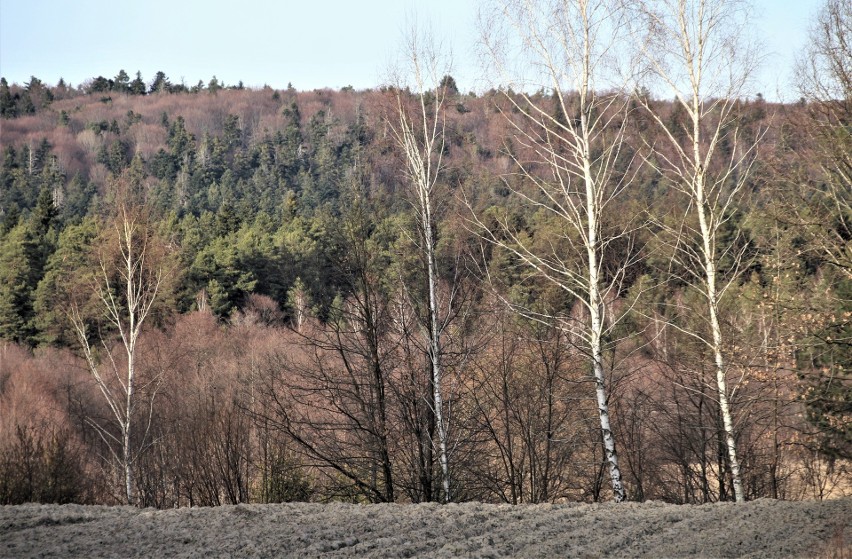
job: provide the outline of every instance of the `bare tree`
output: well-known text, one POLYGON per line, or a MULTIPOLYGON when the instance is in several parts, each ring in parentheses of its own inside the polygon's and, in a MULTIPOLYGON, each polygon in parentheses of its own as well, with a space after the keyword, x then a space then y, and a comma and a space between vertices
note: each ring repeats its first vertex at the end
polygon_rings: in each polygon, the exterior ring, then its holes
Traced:
POLYGON ((582 409, 573 402, 572 390, 582 389, 582 385, 576 387, 569 376, 572 362, 570 349, 564 342, 565 333, 558 328, 544 326, 537 322, 523 319, 499 302, 493 304, 492 338, 484 349, 472 361, 472 367, 478 372, 470 395, 480 429, 488 443, 480 445, 478 477, 491 492, 502 500, 514 504, 523 503, 552 502, 568 498, 568 463, 576 460, 575 451, 577 439, 586 437, 585 421, 579 415, 582 409))
POLYGON ((831 455, 849 458, 852 454, 848 424, 843 418, 843 404, 852 397, 852 379, 849 374, 852 303, 848 287, 852 279, 852 136, 852 0, 825 0, 811 29, 809 43, 798 64, 799 90, 806 103, 804 110, 805 119, 794 124, 797 131, 803 130, 810 140, 789 159, 799 160, 800 176, 788 182, 793 197, 788 206, 795 218, 797 230, 809 243, 798 249, 813 262, 820 264, 820 278, 828 286, 810 304, 805 341, 811 370, 801 378, 809 424, 818 430, 816 440, 821 450, 831 455))
POLYGON ((833 101, 827 109, 839 115, 841 111, 849 111, 849 104, 852 97, 852 44, 848 41, 852 33, 852 4, 847 0, 825 0, 811 31, 808 46, 798 62, 799 91, 808 101, 825 102, 833 101))
POLYGON ((345 282, 347 295, 335 300, 325 325, 303 320, 286 354, 274 355, 259 387, 263 405, 251 414, 271 428, 287 435, 310 461, 326 474, 335 491, 359 495, 373 502, 393 502, 396 498, 395 466, 392 454, 395 430, 392 424, 393 392, 390 387, 396 366, 394 333, 390 327, 390 309, 380 276, 388 264, 380 244, 374 235, 376 209, 369 198, 360 177, 353 177, 344 208, 332 228, 336 247, 342 250, 327 255, 333 270, 345 282))
POLYGON ((70 319, 91 373, 111 412, 111 420, 118 429, 118 433, 109 425, 96 420, 89 421, 100 435, 122 473, 125 497, 128 504, 134 504, 134 466, 140 454, 148 444, 154 403, 161 379, 159 375, 149 379, 140 387, 136 362, 139 338, 144 324, 149 317, 167 274, 164 246, 158 244, 156 236, 144 213, 128 204, 119 204, 117 214, 103 235, 103 242, 97 255, 97 269, 90 288, 101 310, 105 315, 107 328, 117 334, 121 342, 116 349, 104 332, 99 331, 100 351, 91 344, 88 328, 88 318, 83 315, 79 301, 73 301, 69 310, 70 319), (145 401, 139 401, 140 389, 144 395, 145 401))
POLYGON ((720 301, 742 270, 746 244, 740 230, 725 236, 748 181, 757 146, 757 138, 747 137, 738 120, 738 103, 756 62, 754 52, 744 40, 747 21, 744 3, 739 0, 650 0, 636 3, 636 17, 631 19, 642 27, 640 45, 654 86, 674 96, 675 109, 685 115, 684 121, 671 125, 649 97, 641 97, 640 102, 658 126, 663 141, 652 147, 651 162, 687 200, 685 215, 675 223, 659 223, 665 233, 676 264, 685 271, 687 283, 702 295, 708 333, 692 329, 688 333, 705 343, 713 355, 718 403, 720 409, 736 500, 744 499, 727 376, 726 344, 731 342, 720 318, 720 301))
POLYGON ((805 155, 818 170, 817 188, 809 189, 804 207, 812 210, 813 216, 801 216, 823 257, 834 266, 845 272, 847 277, 852 276, 852 252, 847 241, 852 235, 852 142, 848 130, 852 117, 852 3, 848 0, 826 0, 811 30, 809 44, 797 64, 798 87, 802 96, 808 103, 809 122, 805 124, 817 152, 805 155), (825 227, 825 218, 837 223, 832 227, 825 227))
POLYGON ((443 500, 447 502, 451 500, 450 468, 448 454, 448 419, 445 415, 442 336, 451 315, 447 301, 439 300, 439 273, 436 256, 437 232, 436 212, 437 208, 436 193, 443 166, 445 119, 445 103, 448 91, 449 64, 445 62, 433 41, 414 25, 406 37, 405 54, 406 71, 413 82, 414 104, 399 76, 394 88, 395 112, 388 120, 393 137, 405 161, 406 175, 410 197, 418 222, 418 237, 415 242, 425 262, 427 309, 423 329, 431 371, 432 405, 436 425, 439 460, 442 474, 443 500))
POLYGON ((552 317, 533 312, 528 314, 547 321, 558 319, 570 338, 584 348, 593 376, 603 445, 615 502, 624 501, 625 495, 609 414, 608 395, 608 368, 604 361, 605 340, 618 321, 608 306, 624 287, 625 273, 638 256, 632 246, 635 224, 616 217, 618 200, 629 184, 632 158, 626 148, 628 99, 609 78, 615 76, 616 45, 624 27, 618 3, 600 0, 507 0, 498 2, 493 19, 487 23, 489 31, 504 28, 508 34, 488 33, 484 42, 499 71, 507 71, 502 49, 511 46, 521 53, 519 62, 533 80, 517 83, 518 93, 507 92, 508 111, 504 111, 512 126, 516 145, 512 154, 524 186, 516 187, 508 178, 505 184, 537 213, 551 220, 555 232, 550 238, 532 239, 504 219, 496 232, 478 218, 474 218, 482 238, 507 250, 525 265, 572 296, 583 308, 582 316, 552 317), (537 86, 553 90, 552 96, 528 92, 537 86), (523 118, 518 122, 512 114, 518 113, 523 118), (604 88, 614 86, 610 93, 603 93, 604 88))

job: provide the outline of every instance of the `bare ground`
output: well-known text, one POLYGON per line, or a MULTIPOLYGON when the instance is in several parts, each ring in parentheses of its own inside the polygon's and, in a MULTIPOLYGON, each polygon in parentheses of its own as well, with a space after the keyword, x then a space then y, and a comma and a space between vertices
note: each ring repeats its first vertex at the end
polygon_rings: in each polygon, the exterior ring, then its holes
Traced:
POLYGON ((658 503, 534 505, 518 506, 473 503, 444 505, 370 505, 314 504, 250 505, 167 510, 137 509, 128 507, 29 505, 0 507, 0 557, 79 557, 88 559, 102 557, 512 557, 852 557, 850 522, 852 515, 852 498, 822 502, 792 502, 760 500, 739 505, 728 503, 699 506, 677 506, 658 503))

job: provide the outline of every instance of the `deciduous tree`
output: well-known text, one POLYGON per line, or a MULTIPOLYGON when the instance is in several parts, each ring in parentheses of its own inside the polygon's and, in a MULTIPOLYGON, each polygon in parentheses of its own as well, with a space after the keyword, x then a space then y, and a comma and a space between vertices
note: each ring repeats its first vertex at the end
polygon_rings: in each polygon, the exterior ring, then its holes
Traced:
POLYGON ((568 293, 583 309, 581 318, 568 310, 561 316, 546 316, 519 305, 518 310, 540 320, 559 322, 571 339, 581 339, 594 383, 602 438, 615 502, 626 499, 610 418, 607 381, 611 373, 603 359, 607 339, 617 321, 609 305, 624 286, 625 273, 636 257, 635 251, 618 249, 620 243, 630 248, 634 224, 622 221, 613 214, 619 199, 629 185, 631 163, 625 140, 629 104, 617 81, 612 83, 615 48, 625 24, 618 3, 597 0, 545 1, 521 0, 498 2, 486 34, 486 46, 498 70, 507 75, 509 61, 520 66, 519 75, 506 76, 520 92, 506 94, 507 115, 518 146, 512 155, 522 181, 505 180, 506 185, 549 226, 531 234, 520 230, 508 219, 501 219, 496 229, 475 217, 476 226, 485 240, 506 250, 536 274, 568 293), (552 96, 529 93, 538 86, 554 91, 552 96), (507 59, 505 52, 511 48, 520 53, 515 61, 507 59))
POLYGON ((436 425, 438 453, 441 470, 444 502, 451 501, 451 487, 448 436, 448 418, 446 414, 442 337, 448 323, 450 301, 439 300, 439 287, 440 275, 436 258, 437 230, 437 191, 443 168, 443 155, 445 147, 445 103, 452 81, 443 78, 448 75, 445 61, 432 40, 415 27, 407 34, 404 55, 406 77, 399 76, 393 90, 395 97, 395 110, 388 120, 398 149, 405 163, 405 178, 408 196, 417 219, 417 244, 425 270, 426 311, 422 319, 422 327, 431 375, 432 405, 436 425), (414 97, 413 104, 402 82, 407 79, 412 80, 414 97))
POLYGON ((750 171, 756 155, 757 138, 748 136, 738 120, 738 100, 742 97, 756 61, 754 52, 745 40, 748 20, 744 4, 738 0, 651 0, 636 3, 633 21, 637 26, 637 41, 655 87, 673 95, 675 105, 684 115, 683 122, 671 127, 649 97, 638 98, 657 126, 664 141, 652 147, 655 166, 686 199, 685 212, 681 219, 673 223, 657 222, 665 234, 678 267, 686 272, 685 281, 702 296, 703 306, 692 311, 706 318, 706 329, 689 329, 690 333, 706 344, 712 355, 716 378, 716 387, 736 500, 743 501, 744 497, 733 415, 730 404, 732 390, 728 386, 728 344, 732 343, 732 333, 725 329, 720 312, 720 301, 743 269, 746 242, 741 232, 732 221, 750 178, 750 171))
POLYGON ((169 257, 165 243, 159 238, 145 211, 128 196, 119 197, 114 216, 102 231, 102 237, 94 255, 95 273, 88 291, 70 304, 69 316, 90 372, 111 413, 111 421, 90 420, 108 448, 113 461, 120 470, 124 496, 128 504, 136 504, 134 480, 135 465, 140 455, 151 443, 149 430, 161 377, 139 379, 136 358, 140 334, 159 297, 163 296, 170 272, 169 257), (105 317, 104 325, 94 336, 89 330, 88 318, 82 314, 83 298, 95 297, 105 317), (116 347, 108 334, 113 332, 120 340, 116 347))

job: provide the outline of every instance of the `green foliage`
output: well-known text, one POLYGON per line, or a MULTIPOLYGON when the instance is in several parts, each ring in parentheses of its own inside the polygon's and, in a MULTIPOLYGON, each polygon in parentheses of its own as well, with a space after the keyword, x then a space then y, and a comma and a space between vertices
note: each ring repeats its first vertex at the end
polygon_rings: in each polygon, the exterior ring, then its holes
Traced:
POLYGON ((201 285, 206 280, 206 287, 212 309, 217 316, 226 317, 253 291, 257 283, 254 273, 243 266, 243 256, 235 245, 235 239, 233 235, 218 237, 198 253, 189 270, 189 279, 201 285))
POLYGON ((113 82, 113 90, 122 93, 129 93, 130 89, 130 78, 123 68, 121 69, 114 79, 113 82))
POLYGON ((32 295, 40 278, 43 253, 42 247, 39 243, 39 237, 30 223, 23 222, 14 227, 0 239, 0 338, 17 342, 30 343, 35 332, 32 325, 33 313, 32 295))
POLYGON ((0 117, 5 118, 13 118, 18 115, 17 103, 17 99, 13 98, 7 80, 4 78, 0 78, 0 117))
POLYGON ((207 88, 209 93, 215 95, 218 91, 222 89, 222 86, 218 80, 215 75, 214 75, 209 82, 207 88))
POLYGON ((144 95, 146 91, 145 82, 142 80, 141 73, 137 71, 136 76, 133 81, 129 85, 129 92, 133 95, 144 95))
POLYGON ((102 93, 112 91, 114 84, 113 80, 109 80, 103 76, 99 76, 92 80, 88 87, 88 92, 92 94, 97 93, 102 93))
POLYGON ((118 176, 126 167, 129 162, 127 157, 129 152, 128 147, 123 141, 116 139, 108 144, 104 144, 97 157, 97 161, 103 164, 114 176, 118 176))
POLYGON ((155 76, 150 86, 149 91, 151 93, 165 93, 170 91, 172 86, 164 72, 158 71, 155 76))
MULTIPOLYGON (((93 270, 89 252, 98 236, 97 222, 89 217, 79 224, 66 227, 59 236, 56 249, 47 260, 43 278, 39 282, 33 295, 34 325, 39 343, 54 345, 71 345, 76 342, 67 318, 69 307, 69 294, 79 290, 88 289, 93 279, 93 270)), ((92 309, 84 309, 84 315, 88 316, 93 314, 92 309)), ((83 301, 93 303, 89 297, 83 301)))
POLYGON ((41 237, 45 236, 53 224, 58 214, 58 212, 54 204, 52 185, 49 183, 42 186, 34 208, 32 214, 31 218, 35 232, 41 237))
POLYGON ((459 91, 455 80, 452 76, 448 74, 443 77, 439 85, 439 88, 445 91, 446 95, 450 96, 454 96, 458 95, 459 91))
POLYGON ((195 151, 195 137, 187 131, 185 125, 185 121, 182 116, 178 116, 169 126, 168 139, 167 143, 173 156, 181 161, 184 157, 190 157, 194 155, 195 151))

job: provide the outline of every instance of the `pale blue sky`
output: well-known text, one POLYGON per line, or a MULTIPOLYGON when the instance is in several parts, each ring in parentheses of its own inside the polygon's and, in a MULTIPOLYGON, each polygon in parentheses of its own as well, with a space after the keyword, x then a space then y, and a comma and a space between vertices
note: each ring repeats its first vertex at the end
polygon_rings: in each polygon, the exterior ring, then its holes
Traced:
MULTIPOLYGON (((48 83, 56 83, 60 77, 75 85, 95 76, 113 77, 123 68, 132 76, 138 69, 147 83, 157 70, 163 70, 172 81, 192 85, 202 79, 206 84, 214 74, 229 85, 241 80, 248 86, 270 85, 281 89, 291 82, 298 90, 351 85, 360 89, 382 84, 386 69, 400 43, 407 14, 416 11, 420 20, 428 20, 454 51, 454 76, 462 90, 479 89, 480 82, 475 53, 477 0, 238 0, 0 0, 0 74, 12 82, 24 83, 33 74, 48 83)), ((766 58, 756 89, 772 100, 778 90, 788 101, 796 97, 789 86, 794 55, 804 46, 807 29, 821 0, 755 0, 756 31, 765 46, 766 58)))

